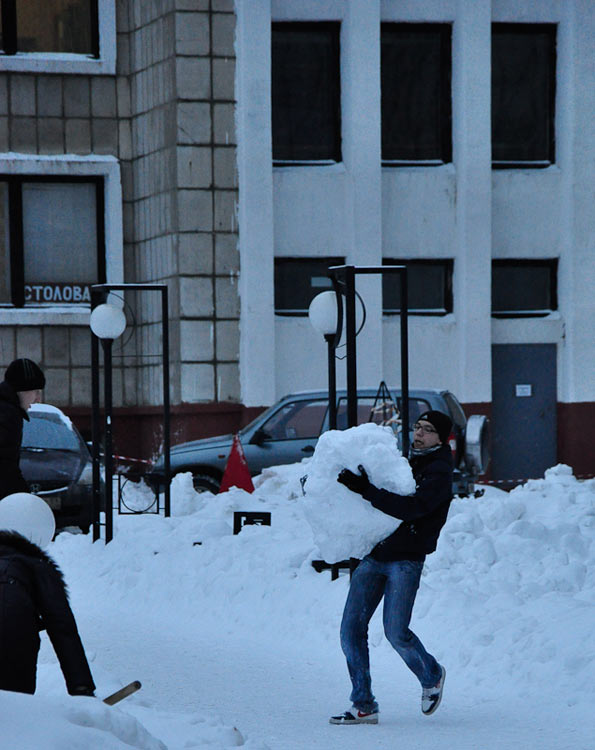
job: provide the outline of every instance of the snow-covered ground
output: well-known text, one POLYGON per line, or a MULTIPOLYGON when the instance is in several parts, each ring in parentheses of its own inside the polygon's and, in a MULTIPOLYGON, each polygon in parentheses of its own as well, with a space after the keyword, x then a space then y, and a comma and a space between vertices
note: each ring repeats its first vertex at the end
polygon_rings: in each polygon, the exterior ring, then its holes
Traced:
MULTIPOLYGON (((488 487, 483 498, 455 499, 436 552, 428 558, 411 626, 448 671, 443 704, 433 717, 421 715, 419 685, 383 637, 380 612, 371 620, 370 635, 373 686, 382 711, 379 726, 340 727, 328 725, 328 716, 349 707, 350 686, 337 634, 349 582, 348 574, 332 582, 329 572, 315 573, 310 562, 319 556, 304 513, 300 477, 308 471, 305 463, 265 470, 251 495, 237 489, 218 496, 194 493, 189 474, 176 477, 172 491, 172 518, 150 515, 115 517, 115 540, 92 544, 90 536, 61 533, 47 550, 63 569, 100 698, 136 678, 143 682, 142 690, 111 709, 95 698, 69 698, 52 650, 44 635, 35 697, 0 692, 0 746, 9 750, 54 750, 226 748, 242 746, 250 750, 357 750, 400 748, 470 750, 594 750, 595 653, 595 480, 578 481, 561 465, 509 493, 488 487), (246 526, 237 536, 232 534, 234 510, 267 510, 272 512, 272 527, 246 526)), ((128 484, 128 504, 143 504, 144 488, 128 484)))

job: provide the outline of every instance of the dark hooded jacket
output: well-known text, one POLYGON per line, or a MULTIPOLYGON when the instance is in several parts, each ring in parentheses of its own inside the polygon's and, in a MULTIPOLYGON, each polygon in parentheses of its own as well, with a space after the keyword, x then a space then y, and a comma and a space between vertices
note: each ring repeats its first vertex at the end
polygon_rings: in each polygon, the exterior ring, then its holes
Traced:
POLYGON ((370 554, 374 558, 380 561, 411 560, 423 561, 426 555, 435 551, 439 534, 446 520, 452 497, 452 485, 453 463, 451 451, 449 445, 441 445, 437 450, 423 455, 412 455, 409 460, 416 483, 416 492, 410 496, 403 496, 371 485, 363 492, 363 497, 371 502, 374 507, 387 514, 403 521, 396 531, 377 545, 370 554))
POLYGON ((29 488, 19 468, 20 452, 22 440, 23 424, 24 419, 29 420, 27 413, 21 408, 17 392, 8 382, 4 381, 0 383, 0 498, 16 492, 28 492, 29 488))
POLYGON ((54 648, 70 694, 93 694, 95 687, 73 614, 69 605, 66 587, 61 572, 53 560, 40 548, 15 532, 0 531, 0 689, 33 694, 35 690, 37 661, 40 642, 39 631, 45 629, 54 648))

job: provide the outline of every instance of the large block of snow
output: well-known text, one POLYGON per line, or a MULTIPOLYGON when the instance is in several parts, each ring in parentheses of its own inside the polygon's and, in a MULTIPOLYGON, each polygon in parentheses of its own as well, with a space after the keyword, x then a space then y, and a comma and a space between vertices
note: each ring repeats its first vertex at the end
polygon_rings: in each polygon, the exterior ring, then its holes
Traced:
POLYGON ((358 473, 358 465, 363 465, 372 483, 377 486, 404 495, 411 495, 415 490, 415 483, 408 461, 400 454, 394 434, 390 428, 369 423, 343 431, 328 431, 320 437, 308 469, 303 506, 306 517, 312 528, 315 542, 323 559, 330 563, 353 557, 361 559, 372 550, 375 545, 396 530, 402 522, 376 509, 366 500, 337 482, 337 476, 344 467, 358 473))

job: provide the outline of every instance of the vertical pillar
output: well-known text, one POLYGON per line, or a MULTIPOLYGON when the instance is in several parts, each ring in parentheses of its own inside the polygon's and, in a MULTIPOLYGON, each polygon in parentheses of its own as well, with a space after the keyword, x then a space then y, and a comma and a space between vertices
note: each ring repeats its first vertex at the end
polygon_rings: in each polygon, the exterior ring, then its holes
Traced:
MULTIPOLYGON (((346 263, 361 266, 382 264, 381 131, 380 106, 380 0, 351 0, 346 6, 341 39, 342 116, 343 156, 346 170, 350 178, 347 193, 348 206, 345 215, 351 218, 350 234, 351 244, 346 253, 346 263)), ((365 386, 377 385, 382 378, 382 300, 380 275, 357 275, 356 289, 363 296, 367 312, 366 324, 357 341, 358 365, 358 380, 365 386)))
POLYGON ((274 266, 271 95, 270 71, 271 61, 271 0, 237 0, 237 75, 236 82, 238 147, 240 272, 239 286, 241 303, 240 324, 240 373, 241 397, 244 404, 253 406, 271 404, 275 398, 274 266))
POLYGON ((457 178, 456 224, 457 228, 457 246, 455 264, 454 296, 457 325, 458 394, 466 402, 491 401, 491 233, 491 0, 458 0, 453 33, 453 157, 457 178))

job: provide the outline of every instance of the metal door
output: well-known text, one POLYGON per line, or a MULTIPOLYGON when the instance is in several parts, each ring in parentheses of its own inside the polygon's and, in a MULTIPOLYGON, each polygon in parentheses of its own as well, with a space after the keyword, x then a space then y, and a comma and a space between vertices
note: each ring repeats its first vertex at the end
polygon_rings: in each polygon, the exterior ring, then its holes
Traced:
POLYGON ((493 345, 492 350, 492 476, 498 480, 517 480, 543 477, 545 470, 557 463, 556 414, 556 346, 548 344, 527 344, 523 345, 493 345))

